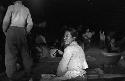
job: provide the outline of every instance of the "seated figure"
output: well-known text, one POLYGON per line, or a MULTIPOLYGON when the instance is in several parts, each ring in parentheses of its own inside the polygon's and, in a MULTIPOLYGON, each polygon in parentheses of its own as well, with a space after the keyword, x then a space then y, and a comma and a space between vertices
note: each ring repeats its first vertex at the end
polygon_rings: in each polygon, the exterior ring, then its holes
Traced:
POLYGON ((85 54, 82 48, 78 44, 75 40, 77 36, 77 34, 76 30, 71 28, 71 30, 69 27, 69 29, 65 31, 64 38, 64 40, 66 47, 64 50, 63 56, 60 62, 59 63, 57 70, 57 76, 59 76, 55 79, 61 80, 59 79, 63 80, 67 80, 74 79, 80 77, 82 80, 83 81, 83 79, 87 78, 85 77, 86 73, 85 69, 89 68, 88 67, 88 65, 86 61, 85 54))

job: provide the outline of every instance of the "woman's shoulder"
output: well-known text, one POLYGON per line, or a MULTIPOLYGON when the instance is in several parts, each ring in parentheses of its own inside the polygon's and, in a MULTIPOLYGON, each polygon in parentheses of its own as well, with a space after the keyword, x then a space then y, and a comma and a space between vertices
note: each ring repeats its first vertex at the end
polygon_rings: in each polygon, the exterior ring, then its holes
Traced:
POLYGON ((67 46, 64 50, 65 51, 74 51, 78 49, 78 46, 76 45, 71 45, 67 46))

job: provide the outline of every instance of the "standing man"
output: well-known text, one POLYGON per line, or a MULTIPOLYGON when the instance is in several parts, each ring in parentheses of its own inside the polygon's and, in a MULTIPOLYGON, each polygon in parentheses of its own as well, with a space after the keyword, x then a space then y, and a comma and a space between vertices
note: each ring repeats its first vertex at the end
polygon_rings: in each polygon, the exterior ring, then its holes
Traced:
POLYGON ((17 76, 16 65, 17 60, 21 59, 22 64, 23 62, 24 71, 27 73, 29 73, 31 68, 32 63, 32 59, 30 57, 28 53, 27 42, 26 38, 26 34, 29 33, 33 26, 33 23, 29 9, 22 4, 22 1, 19 0, 14 2, 14 5, 10 5, 8 8, 3 21, 3 31, 6 37, 5 52, 5 59, 6 73, 8 77, 9 78, 13 80, 13 79, 18 78, 15 76, 17 76))

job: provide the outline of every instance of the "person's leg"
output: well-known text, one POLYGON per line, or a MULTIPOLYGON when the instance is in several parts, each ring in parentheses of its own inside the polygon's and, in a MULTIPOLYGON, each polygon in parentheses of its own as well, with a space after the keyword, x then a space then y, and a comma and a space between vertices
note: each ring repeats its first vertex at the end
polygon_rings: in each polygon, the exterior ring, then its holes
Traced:
POLYGON ((5 63, 6 69, 6 73, 8 77, 8 78, 12 78, 14 74, 16 71, 16 62, 17 58, 16 55, 18 52, 15 45, 16 39, 15 41, 16 37, 14 35, 14 31, 11 30, 7 32, 6 38, 5 51, 5 63))
POLYGON ((23 63, 23 67, 26 73, 30 74, 32 65, 33 62, 31 57, 29 53, 27 42, 26 33, 24 29, 22 29, 18 32, 20 32, 20 38, 18 38, 18 47, 20 48, 21 56, 23 62, 21 63, 23 63))
POLYGON ((22 51, 22 56, 24 69, 26 73, 30 73, 31 71, 32 66, 33 62, 32 58, 30 56, 27 52, 25 48, 23 48, 22 51))

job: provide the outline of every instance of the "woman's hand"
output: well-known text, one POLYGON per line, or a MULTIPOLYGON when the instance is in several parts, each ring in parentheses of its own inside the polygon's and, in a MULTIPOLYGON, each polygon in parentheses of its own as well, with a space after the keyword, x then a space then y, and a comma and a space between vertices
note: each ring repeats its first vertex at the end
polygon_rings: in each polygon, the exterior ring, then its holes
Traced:
POLYGON ((59 54, 62 55, 63 55, 63 52, 62 51, 57 49, 59 54))

